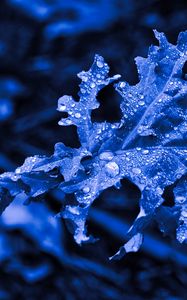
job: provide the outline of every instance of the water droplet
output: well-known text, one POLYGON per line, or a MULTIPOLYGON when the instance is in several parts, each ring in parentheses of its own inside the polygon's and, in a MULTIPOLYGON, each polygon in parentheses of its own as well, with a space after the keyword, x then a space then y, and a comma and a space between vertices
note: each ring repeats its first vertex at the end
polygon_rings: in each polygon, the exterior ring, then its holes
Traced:
POLYGON ((15 171, 16 174, 20 174, 21 172, 21 168, 17 168, 15 171))
POLYGON ((88 81, 88 77, 83 75, 81 78, 83 82, 87 82, 88 81))
POLYGON ((156 192, 158 195, 162 195, 163 194, 163 190, 159 187, 156 188, 156 192))
POLYGON ((144 106, 145 104, 145 102, 144 101, 140 101, 137 103, 141 106, 144 106))
POLYGON ((115 80, 119 80, 117 79, 121 78, 121 75, 119 74, 114 75, 112 78, 115 80))
POLYGON ((150 151, 146 149, 141 152, 144 154, 148 154, 149 152, 150 151))
POLYGON ((81 114, 79 113, 75 113, 75 117, 78 118, 82 117, 81 116, 81 114))
POLYGON ((176 196, 175 201, 181 203, 185 202, 186 200, 187 199, 183 196, 176 196))
POLYGON ((65 123, 66 121, 66 125, 67 123, 68 125, 72 124, 72 121, 70 119, 66 119, 65 123))
POLYGON ((105 170, 108 175, 112 177, 114 177, 118 175, 119 173, 119 167, 117 163, 115 162, 108 162, 105 166, 105 170))
POLYGON ((187 239, 187 234, 185 229, 183 228, 178 227, 180 228, 177 230, 177 238, 181 244, 182 243, 187 239))
POLYGON ((97 85, 93 82, 91 82, 90 87, 93 88, 97 85))
POLYGON ((108 151, 104 152, 102 152, 99 156, 100 159, 103 160, 112 160, 112 159, 114 156, 112 152, 108 151))
POLYGON ((58 108, 59 112, 60 110, 61 112, 66 110, 66 105, 63 104, 59 104, 58 108))
POLYGON ((182 210, 181 215, 182 217, 187 218, 187 210, 182 210))
POLYGON ((141 174, 141 169, 137 168, 132 168, 132 172, 137 175, 140 174, 141 174))
POLYGON ((82 90, 80 90, 82 94, 85 94, 86 92, 86 90, 82 88, 80 89, 82 90))
POLYGON ((103 68, 104 65, 102 61, 101 60, 97 60, 97 62, 96 63, 99 68, 103 68))
POLYGON ((88 193, 90 190, 91 189, 87 186, 88 187, 84 187, 83 190, 84 193, 88 193))
POLYGON ((68 206, 68 211, 73 214, 78 215, 80 214, 78 207, 74 206, 68 206))
POLYGON ((137 131, 138 133, 142 133, 142 131, 143 131, 145 127, 141 125, 140 125, 137 131))

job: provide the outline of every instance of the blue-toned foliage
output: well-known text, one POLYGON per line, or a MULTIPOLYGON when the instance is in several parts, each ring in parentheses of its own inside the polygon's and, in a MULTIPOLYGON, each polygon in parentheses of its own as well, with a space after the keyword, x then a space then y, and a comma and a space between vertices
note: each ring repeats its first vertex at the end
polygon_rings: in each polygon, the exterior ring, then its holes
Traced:
POLYGON ((90 30, 99 31, 106 27, 111 25, 112 22, 116 21, 120 16, 127 17, 128 13, 133 9, 133 3, 129 3, 129 1, 119 1, 120 5, 116 5, 116 1, 114 0, 109 1, 105 0, 90 1, 80 0, 82 1, 71 0, 67 1, 57 0, 50 1, 44 0, 34 0, 36 1, 28 0, 7 0, 8 4, 13 7, 17 9, 27 16, 38 22, 47 22, 44 31, 44 36, 47 40, 51 40, 58 37, 73 35, 82 33, 83 32, 89 32, 90 30))
POLYGON ((187 208, 186 201, 187 149, 186 145, 187 139, 186 131, 187 125, 186 115, 187 105, 187 83, 183 68, 187 58, 187 32, 183 32, 179 35, 177 45, 170 44, 163 33, 154 32, 160 46, 151 46, 147 58, 137 57, 136 61, 139 77, 139 81, 134 87, 123 81, 115 85, 116 91, 122 96, 121 105, 122 119, 117 123, 101 122, 93 122, 91 112, 100 106, 97 97, 99 90, 121 77, 118 75, 108 77, 109 67, 101 56, 96 55, 92 66, 89 71, 79 73, 78 76, 81 80, 79 96, 79 101, 74 100, 71 96, 62 96, 58 102, 58 111, 66 113, 58 124, 64 126, 76 125, 80 144, 80 149, 67 147, 62 143, 56 143, 54 154, 50 157, 38 156, 27 158, 24 164, 13 173, 5 173, 1 175, 0 180, 1 193, 0 208, 1 213, 8 206, 17 194, 24 192, 31 199, 39 196, 53 189, 59 189, 65 194, 74 194, 76 201, 65 200, 60 216, 73 224, 75 241, 79 244, 91 240, 87 234, 85 225, 91 204, 99 196, 101 192, 112 186, 120 188, 121 179, 126 178, 135 184, 141 192, 140 211, 132 226, 126 234, 127 242, 117 253, 113 258, 118 258, 129 252, 137 252, 142 243, 144 230, 154 220, 158 223, 160 230, 166 234, 173 236, 173 227, 176 231, 176 238, 181 244, 187 240, 187 208), (164 202, 163 194, 166 188, 171 186, 173 187, 175 202, 173 207, 163 206, 164 202))

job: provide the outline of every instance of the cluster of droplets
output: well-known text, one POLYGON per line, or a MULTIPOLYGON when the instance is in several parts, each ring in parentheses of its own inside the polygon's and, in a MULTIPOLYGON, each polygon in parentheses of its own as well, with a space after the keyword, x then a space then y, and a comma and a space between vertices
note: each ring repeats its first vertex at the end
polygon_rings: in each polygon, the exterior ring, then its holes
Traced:
POLYGON ((177 230, 177 238, 180 243, 182 243, 185 241, 187 241, 187 199, 186 180, 185 180, 180 184, 179 182, 179 185, 174 189, 175 201, 176 206, 179 207, 180 211, 179 222, 179 226, 177 230))
POLYGON ((145 95, 142 93, 140 93, 136 87, 131 87, 125 82, 119 82, 116 86, 116 90, 120 93, 123 98, 123 102, 121 104, 121 111, 122 109, 124 119, 131 119, 135 114, 140 112, 144 110, 144 107, 146 107, 145 95))
MULTIPOLYGON (((98 108, 99 104, 96 98, 98 91, 102 88, 107 85, 111 82, 120 78, 120 75, 116 75, 112 77, 108 77, 109 68, 102 57, 98 55, 95 55, 94 63, 89 71, 83 71, 78 74, 78 76, 81 80, 79 96, 80 96, 80 101, 74 101, 72 97, 66 95, 62 97, 58 100, 58 109, 60 112, 64 112, 68 113, 68 116, 61 119, 58 124, 64 126, 71 125, 75 125, 80 128, 81 132, 79 130, 78 133, 81 142, 83 136, 83 132, 88 129, 87 136, 89 138, 93 132, 93 128, 94 124, 92 124, 91 119, 91 110, 98 108)), ((100 127, 96 128, 97 132, 94 138, 97 139, 102 139, 101 134, 98 132, 104 130, 100 127)), ((112 135, 112 132, 110 132, 110 135, 112 135)), ((108 137, 110 136, 108 132, 108 137)))
POLYGON ((140 125, 137 130, 137 133, 141 136, 148 136, 152 135, 153 136, 155 135, 155 131, 147 125, 140 125))
POLYGON ((99 158, 101 162, 104 162, 104 170, 107 176, 112 177, 117 177, 115 176, 119 175, 120 171, 119 165, 114 161, 113 162, 114 154, 110 151, 106 151, 101 153, 100 152, 99 158))

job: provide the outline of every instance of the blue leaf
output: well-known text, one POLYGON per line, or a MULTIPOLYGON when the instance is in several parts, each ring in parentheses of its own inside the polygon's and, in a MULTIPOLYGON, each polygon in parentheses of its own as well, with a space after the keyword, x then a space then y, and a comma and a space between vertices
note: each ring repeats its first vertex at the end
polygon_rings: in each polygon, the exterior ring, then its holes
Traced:
POLYGON ((120 82, 116 85, 116 89, 122 97, 121 108, 123 116, 120 122, 114 123, 104 122, 100 123, 92 122, 91 114, 94 109, 98 108, 97 94, 101 89, 120 77, 120 75, 108 77, 109 67, 102 57, 98 55, 95 56, 94 62, 89 71, 83 71, 77 75, 81 80, 79 95, 80 99, 76 101, 70 96, 62 96, 58 102, 58 110, 67 114, 58 123, 64 126, 75 125, 81 145, 79 149, 73 149, 61 143, 56 144, 54 154, 49 157, 35 156, 27 159, 22 167, 16 169, 15 173, 6 173, 1 175, 0 179, 1 195, 0 205, 1 212, 12 201, 15 196, 23 191, 30 197, 35 197, 56 188, 61 189, 64 194, 73 194, 75 198, 73 202, 68 196, 60 214, 65 219, 73 224, 73 230, 75 241, 79 244, 90 240, 86 227, 86 221, 89 214, 89 209, 95 199, 99 196, 101 192, 112 186, 119 188, 121 179, 126 178, 135 184, 141 192, 140 203, 140 211, 133 224, 126 234, 127 242, 113 258, 122 257, 125 253, 138 251, 143 241, 143 233, 152 221, 156 220, 162 232, 173 236, 173 229, 177 230, 176 237, 180 243, 186 242, 187 229, 186 186, 187 164, 187 149, 186 145, 187 139, 187 113, 187 83, 182 74, 182 69, 187 59, 187 31, 179 35, 177 45, 170 44, 163 33, 154 32, 160 46, 151 46, 147 58, 137 57, 136 61, 139 77, 139 81, 136 85, 132 86, 125 82, 120 82), (174 186, 175 204, 171 209, 161 206, 164 202, 163 193, 168 186, 174 186))

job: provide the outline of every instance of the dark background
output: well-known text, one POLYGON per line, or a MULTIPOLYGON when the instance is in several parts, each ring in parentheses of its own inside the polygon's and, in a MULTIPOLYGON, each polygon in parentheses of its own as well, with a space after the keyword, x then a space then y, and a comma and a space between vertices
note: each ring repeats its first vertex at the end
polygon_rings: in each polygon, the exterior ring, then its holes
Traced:
MULTIPOLYGON (((36 154, 52 154, 55 143, 61 141, 70 146, 77 147, 78 143, 75 127, 71 126, 66 128, 57 125, 61 113, 56 111, 57 101, 60 96, 67 94, 77 97, 79 80, 76 74, 82 70, 87 70, 92 63, 95 53, 102 54, 111 67, 111 74, 121 74, 123 79, 134 85, 138 80, 134 59, 137 56, 146 56, 149 46, 156 43, 152 29, 165 32, 169 40, 175 44, 179 32, 187 28, 187 1, 177 1, 93 0, 9 0, 0 2, 0 130, 1 134, 0 153, 0 168, 1 172, 14 170, 27 157, 36 154)), ((107 259, 122 245, 125 232, 138 212, 139 190, 131 183, 124 179, 121 190, 117 191, 112 188, 101 194, 91 211, 88 226, 89 232, 100 239, 96 243, 80 247, 75 244, 63 221, 51 217, 59 212, 61 195, 57 193, 49 194, 38 203, 34 203, 29 206, 22 206, 23 198, 19 198, 6 211, 0 220, 0 300, 30 299, 63 299, 67 300, 92 299, 132 300, 141 299, 168 299, 172 300, 187 299, 187 259, 184 248, 165 238, 153 226, 148 233, 143 247, 138 254, 130 254, 119 262, 111 262, 107 259)), ((93 119, 99 121, 107 120, 112 122, 120 119, 119 97, 110 85, 98 94, 101 105, 92 115, 93 119)), ((169 192, 165 195, 166 205, 172 205, 172 196, 169 192)))

